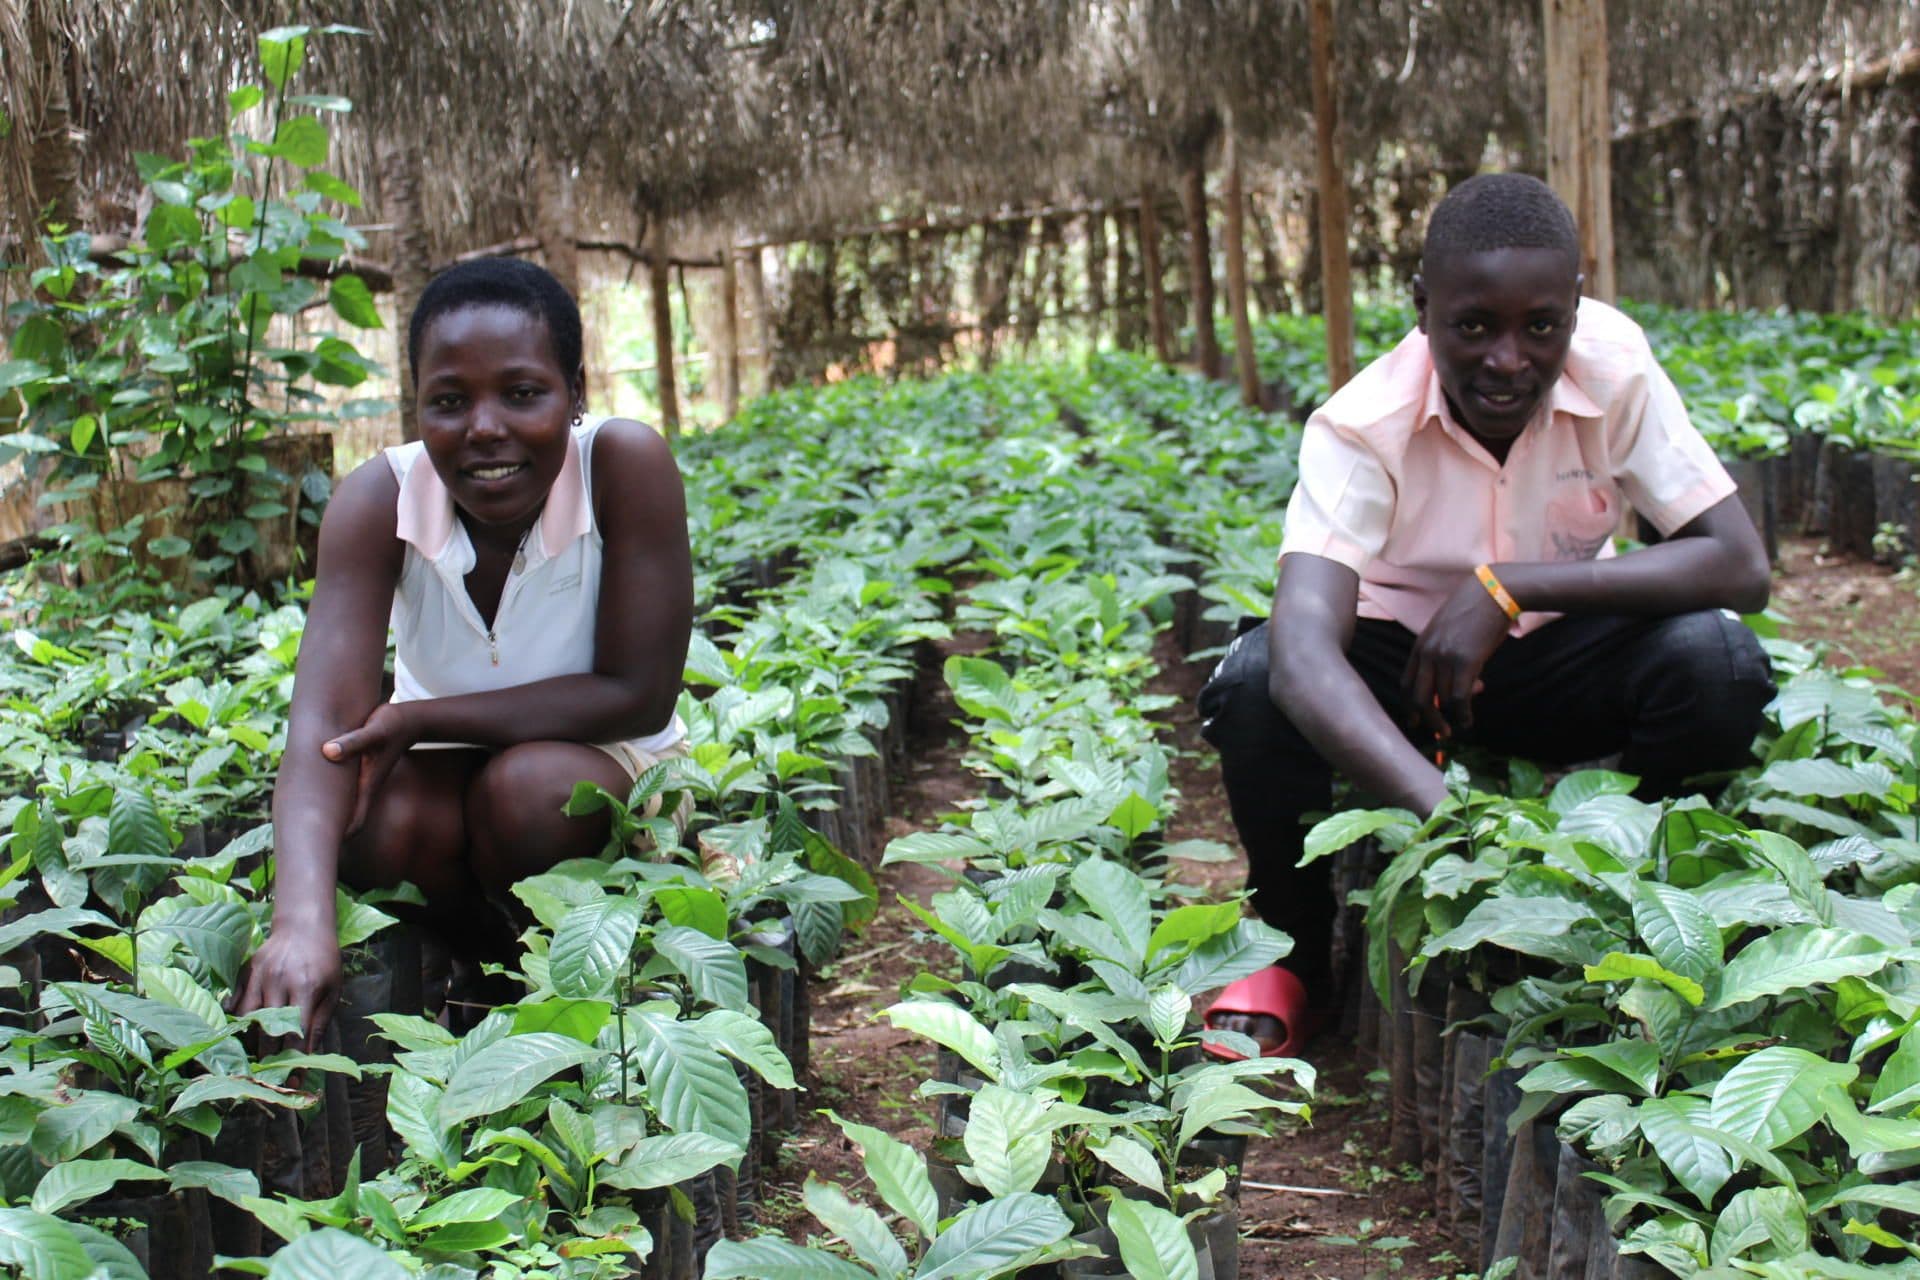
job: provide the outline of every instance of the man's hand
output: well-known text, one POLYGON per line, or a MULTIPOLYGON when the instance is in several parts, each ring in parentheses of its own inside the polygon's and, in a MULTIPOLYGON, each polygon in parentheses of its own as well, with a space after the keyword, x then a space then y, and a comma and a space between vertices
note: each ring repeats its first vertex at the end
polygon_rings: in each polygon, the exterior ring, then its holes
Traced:
POLYGON ((343 973, 337 940, 331 928, 277 926, 251 960, 237 1013, 243 1015, 265 1008, 292 1006, 299 1010, 305 1047, 313 1050, 331 1019, 342 989, 343 973))
POLYGON ((1453 592, 1418 637, 1403 677, 1403 687, 1420 723, 1437 738, 1445 739, 1472 728, 1471 700, 1481 689, 1480 674, 1485 664, 1508 633, 1510 618, 1476 578, 1470 574, 1453 592))
POLYGON ((417 741, 417 736, 403 705, 388 702, 378 705, 360 728, 346 732, 322 744, 322 753, 329 762, 343 763, 357 758, 358 768, 354 807, 345 834, 348 838, 358 832, 366 821, 373 798, 396 764, 417 741))

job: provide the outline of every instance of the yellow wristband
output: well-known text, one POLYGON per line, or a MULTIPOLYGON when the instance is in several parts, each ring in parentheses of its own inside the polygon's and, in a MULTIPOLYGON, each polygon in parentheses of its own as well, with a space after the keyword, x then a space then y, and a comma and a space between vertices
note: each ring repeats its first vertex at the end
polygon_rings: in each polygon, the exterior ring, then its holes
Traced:
POLYGON ((1492 571, 1489 565, 1483 563, 1477 566, 1474 572, 1478 580, 1492 598, 1511 620, 1518 621, 1523 609, 1492 571))

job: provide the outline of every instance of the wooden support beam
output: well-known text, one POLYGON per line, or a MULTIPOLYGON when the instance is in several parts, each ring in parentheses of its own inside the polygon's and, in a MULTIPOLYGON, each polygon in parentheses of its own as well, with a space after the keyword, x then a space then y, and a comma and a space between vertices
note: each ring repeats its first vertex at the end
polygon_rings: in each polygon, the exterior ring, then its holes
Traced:
MULTIPOLYGON (((1097 317, 1107 310, 1107 286, 1108 250, 1106 216, 1103 212, 1093 212, 1085 215, 1084 230, 1086 245, 1086 274, 1088 306, 1097 317)), ((1097 324, 1091 337, 1097 346, 1101 336, 1097 324)))
POLYGON ((1239 156, 1233 133, 1229 130, 1226 143, 1225 242, 1229 312, 1232 324, 1236 366, 1243 404, 1258 408, 1261 403, 1261 387, 1250 316, 1245 237, 1245 197, 1239 156))
POLYGON ((648 232, 649 261, 648 266, 650 302, 657 369, 656 374, 657 397, 662 428, 669 439, 677 437, 680 427, 673 356, 675 351, 670 294, 671 278, 665 220, 658 216, 652 216, 648 232))
POLYGON ((411 315, 431 276, 428 239, 419 201, 420 176, 418 154, 413 148, 383 142, 379 149, 379 183, 384 215, 392 222, 394 266, 388 278, 395 295, 396 322, 393 333, 403 439, 409 442, 420 438, 408 346, 411 315))
POLYGON ((741 250, 747 297, 752 316, 754 342, 759 352, 761 373, 759 387, 762 394, 772 389, 773 332, 761 249, 741 250))
POLYGON ((721 320, 722 404, 724 420, 731 420, 739 411, 741 393, 739 323, 737 296, 737 279, 733 254, 729 251, 722 254, 721 283, 721 320))
POLYGON ((1611 302, 1616 297, 1611 202, 1611 144, 1606 0, 1542 0, 1547 106, 1548 181, 1573 212, 1580 231, 1582 264, 1586 294, 1611 302))
POLYGON ((1195 333, 1193 359, 1198 370, 1209 379, 1221 376, 1222 360, 1214 324, 1215 294, 1205 181, 1204 157, 1195 157, 1183 174, 1182 193, 1188 229, 1188 250, 1190 285, 1191 320, 1195 333))
POLYGON ((1333 40, 1333 0, 1309 0, 1311 87, 1316 136, 1317 208, 1330 387, 1338 391, 1355 373, 1352 284, 1348 231, 1348 196, 1338 117, 1333 40))
POLYGON ((1164 289, 1160 249, 1159 221, 1155 208, 1155 197, 1150 188, 1144 188, 1138 210, 1138 220, 1142 265, 1151 337, 1157 358, 1163 362, 1170 362, 1172 358, 1170 326, 1164 289))

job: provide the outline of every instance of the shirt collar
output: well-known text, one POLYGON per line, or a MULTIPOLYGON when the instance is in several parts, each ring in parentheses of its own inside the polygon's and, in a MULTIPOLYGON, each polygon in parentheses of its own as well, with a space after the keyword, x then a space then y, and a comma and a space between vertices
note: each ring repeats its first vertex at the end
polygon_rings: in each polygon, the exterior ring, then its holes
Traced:
MULTIPOLYGON (((440 561, 453 545, 456 523, 452 498, 424 451, 408 470, 399 495, 396 536, 414 546, 428 561, 440 561)), ((574 540, 591 532, 591 516, 578 435, 569 431, 562 469, 550 490, 539 520, 538 559, 549 559, 558 555, 574 540)))

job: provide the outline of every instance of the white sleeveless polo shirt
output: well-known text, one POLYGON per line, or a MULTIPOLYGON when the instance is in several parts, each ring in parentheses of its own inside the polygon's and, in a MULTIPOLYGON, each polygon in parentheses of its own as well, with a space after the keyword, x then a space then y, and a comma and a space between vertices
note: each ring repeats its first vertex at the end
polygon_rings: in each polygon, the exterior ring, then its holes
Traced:
MULTIPOLYGON (((603 418, 593 418, 572 429, 566 457, 535 527, 506 579, 492 628, 485 625, 463 582, 477 561, 466 527, 455 516, 453 500, 417 441, 383 451, 400 487, 396 533, 406 547, 390 619, 396 650, 394 703, 500 690, 553 677, 592 672, 604 541, 594 519, 591 480, 592 443, 603 418)), ((623 743, 593 744, 630 766, 635 751, 654 757, 679 743, 686 731, 677 714, 664 730, 623 743)), ((422 747, 448 747, 462 744, 434 743, 422 747)))

